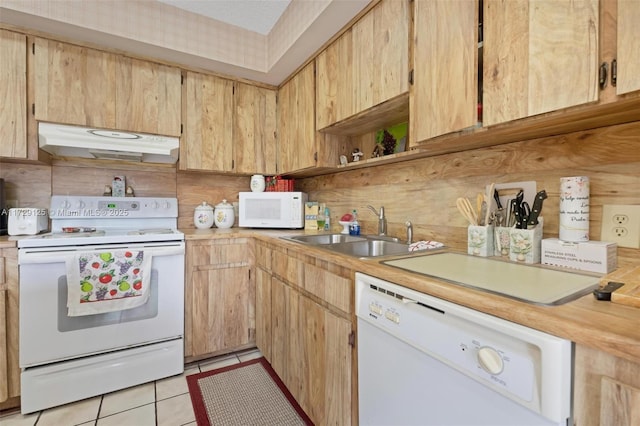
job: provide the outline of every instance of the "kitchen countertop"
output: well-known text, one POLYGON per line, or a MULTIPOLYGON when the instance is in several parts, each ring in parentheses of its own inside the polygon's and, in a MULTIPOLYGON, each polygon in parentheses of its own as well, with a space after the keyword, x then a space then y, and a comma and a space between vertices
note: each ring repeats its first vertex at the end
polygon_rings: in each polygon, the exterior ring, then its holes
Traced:
MULTIPOLYGON (((212 228, 210 229, 181 229, 187 241, 192 240, 219 238, 254 238, 269 243, 276 243, 281 247, 297 250, 303 247, 307 255, 316 254, 326 260, 344 267, 369 274, 388 281, 486 313, 564 338, 640 364, 640 309, 615 303, 598 301, 590 294, 573 301, 557 306, 548 306, 532 304, 458 285, 402 270, 380 263, 381 261, 404 256, 364 259, 343 255, 309 245, 303 245, 279 237, 306 234, 301 230, 259 230, 238 228, 222 229, 212 228)), ((11 248, 16 246, 16 241, 3 235, 0 239, 0 248, 11 248)))
MULTIPOLYGON (((640 308, 595 300, 591 293, 573 301, 557 306, 549 306, 532 304, 470 288, 449 283, 382 264, 381 261, 405 256, 365 259, 342 255, 309 245, 304 245, 305 254, 311 255, 315 252, 325 260, 358 271, 455 303, 573 341, 640 364, 640 308)), ((268 243, 276 243, 282 248, 301 249, 300 243, 282 239, 278 237, 304 234, 304 231, 281 230, 256 230, 233 228, 229 229, 184 230, 186 240, 213 238, 252 237, 268 243)))

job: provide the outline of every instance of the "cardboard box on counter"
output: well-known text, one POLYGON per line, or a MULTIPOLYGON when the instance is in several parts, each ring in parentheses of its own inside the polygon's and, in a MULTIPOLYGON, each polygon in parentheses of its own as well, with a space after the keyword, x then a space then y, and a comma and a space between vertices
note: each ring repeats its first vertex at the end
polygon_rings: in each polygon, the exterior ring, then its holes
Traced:
POLYGON ((319 207, 318 202, 305 202, 305 225, 304 230, 317 230, 318 228, 317 222, 317 218, 319 207))
POLYGON ((603 273, 609 273, 617 268, 617 244, 613 242, 594 241, 582 242, 565 242, 556 238, 542 239, 542 252, 541 263, 549 265, 566 267, 590 272, 603 273))

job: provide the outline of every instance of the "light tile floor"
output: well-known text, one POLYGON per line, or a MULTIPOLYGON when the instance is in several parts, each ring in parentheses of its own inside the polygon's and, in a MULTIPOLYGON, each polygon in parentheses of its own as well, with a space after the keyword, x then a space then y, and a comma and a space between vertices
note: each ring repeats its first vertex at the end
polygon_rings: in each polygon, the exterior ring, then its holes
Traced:
POLYGON ((119 426, 169 426, 196 425, 195 419, 185 377, 189 375, 243 362, 262 356, 257 349, 222 356, 187 365, 183 374, 91 398, 57 407, 26 415, 14 412, 0 414, 0 426, 6 426, 119 426))

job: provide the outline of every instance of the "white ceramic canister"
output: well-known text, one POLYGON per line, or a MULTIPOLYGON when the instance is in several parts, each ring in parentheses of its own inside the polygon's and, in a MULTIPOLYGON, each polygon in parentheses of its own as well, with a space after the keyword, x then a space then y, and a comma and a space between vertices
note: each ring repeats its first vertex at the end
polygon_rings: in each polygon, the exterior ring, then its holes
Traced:
POLYGON ((194 212, 194 223, 197 228, 202 229, 211 228, 214 222, 214 209, 203 200, 202 204, 197 207, 194 212))
POLYGON ((252 192, 263 192, 265 189, 265 177, 262 175, 252 175, 250 183, 250 187, 252 192))
POLYGON ((215 206, 215 225, 219 228, 230 228, 233 226, 235 219, 235 215, 233 205, 227 202, 226 198, 219 204, 215 206))

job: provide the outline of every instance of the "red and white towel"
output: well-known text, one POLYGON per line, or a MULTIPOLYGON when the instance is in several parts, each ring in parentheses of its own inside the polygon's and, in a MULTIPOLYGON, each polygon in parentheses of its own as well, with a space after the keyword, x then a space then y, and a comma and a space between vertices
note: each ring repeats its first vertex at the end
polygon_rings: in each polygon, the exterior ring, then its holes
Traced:
POLYGON ((68 291, 67 304, 69 316, 81 316, 130 309, 145 304, 150 296, 151 256, 143 251, 129 250, 106 250, 78 254, 69 258, 66 263, 67 271, 67 285, 68 291))

